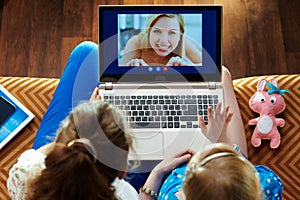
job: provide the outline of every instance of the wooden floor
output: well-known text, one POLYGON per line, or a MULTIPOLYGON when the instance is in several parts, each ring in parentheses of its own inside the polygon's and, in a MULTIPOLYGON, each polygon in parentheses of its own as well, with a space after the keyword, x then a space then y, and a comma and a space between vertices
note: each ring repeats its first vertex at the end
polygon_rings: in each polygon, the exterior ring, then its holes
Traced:
POLYGON ((160 4, 164 3, 173 4, 223 4, 224 15, 223 22, 223 64, 229 68, 234 78, 256 75, 271 74, 300 73, 300 0, 271 0, 265 1, 255 0, 157 0, 59 0, 0 0, 0 76, 60 77, 70 52, 80 42, 86 40, 97 42, 97 4, 104 4, 154 4, 160 4))

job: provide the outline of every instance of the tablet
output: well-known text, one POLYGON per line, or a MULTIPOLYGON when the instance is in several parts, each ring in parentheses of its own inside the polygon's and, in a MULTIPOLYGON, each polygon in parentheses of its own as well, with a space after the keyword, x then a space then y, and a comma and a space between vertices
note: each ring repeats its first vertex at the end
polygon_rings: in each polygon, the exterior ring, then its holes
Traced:
POLYGON ((14 137, 34 118, 34 114, 27 108, 17 99, 7 90, 1 85, 0 86, 0 140, 0 149, 1 149, 14 137))

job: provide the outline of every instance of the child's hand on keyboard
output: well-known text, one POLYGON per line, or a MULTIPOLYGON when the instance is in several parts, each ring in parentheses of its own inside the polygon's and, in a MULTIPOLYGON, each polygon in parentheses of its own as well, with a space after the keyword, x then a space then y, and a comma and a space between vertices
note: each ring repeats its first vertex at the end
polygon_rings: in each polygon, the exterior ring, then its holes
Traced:
POLYGON ((92 102, 92 101, 101 100, 101 96, 99 94, 99 89, 100 88, 96 87, 93 92, 91 96, 90 97, 89 101, 92 102))
POLYGON ((233 113, 229 112, 229 106, 225 106, 224 110, 221 113, 221 103, 218 103, 218 104, 214 113, 213 112, 212 107, 208 107, 207 112, 208 110, 208 125, 206 125, 202 116, 200 117, 199 118, 199 125, 202 131, 206 136, 207 138, 211 140, 211 142, 217 142, 220 137, 226 129, 227 124, 230 122, 232 117, 233 113))

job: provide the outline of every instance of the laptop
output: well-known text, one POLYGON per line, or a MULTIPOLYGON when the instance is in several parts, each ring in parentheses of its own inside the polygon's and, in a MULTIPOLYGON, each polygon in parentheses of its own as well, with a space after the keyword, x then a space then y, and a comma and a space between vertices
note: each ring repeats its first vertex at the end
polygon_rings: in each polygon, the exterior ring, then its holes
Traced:
POLYGON ((122 110, 130 126, 134 144, 134 151, 130 152, 129 159, 154 160, 159 160, 185 149, 192 149, 196 151, 211 143, 200 130, 198 120, 201 115, 207 122, 207 106, 216 107, 217 102, 223 102, 223 88, 221 82, 221 43, 222 7, 218 5, 138 5, 134 6, 124 5, 100 5, 98 8, 99 14, 99 67, 100 95, 107 101, 122 110))

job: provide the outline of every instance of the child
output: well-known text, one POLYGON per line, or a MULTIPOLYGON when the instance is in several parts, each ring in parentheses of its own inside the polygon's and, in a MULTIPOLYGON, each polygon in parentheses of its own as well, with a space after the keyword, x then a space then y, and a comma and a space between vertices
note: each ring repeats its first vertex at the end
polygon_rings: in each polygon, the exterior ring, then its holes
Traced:
MULTIPOLYGON (((84 136, 92 143, 98 141, 90 135, 87 135, 88 131, 87 127, 91 128, 92 122, 97 122, 96 119, 103 120, 104 127, 109 126, 108 131, 104 134, 117 145, 125 151, 121 151, 110 152, 103 155, 98 153, 98 156, 102 156, 102 160, 98 162, 97 169, 101 169, 101 173, 106 180, 109 190, 114 191, 111 194, 120 199, 133 199, 137 198, 137 193, 129 184, 122 179, 125 173, 127 166, 127 153, 128 149, 131 145, 130 139, 123 128, 120 132, 118 127, 122 125, 122 117, 114 118, 121 115, 115 108, 100 102, 80 104, 81 101, 87 101, 91 96, 91 101, 99 100, 96 87, 98 83, 98 45, 92 42, 82 42, 72 51, 63 74, 62 75, 51 102, 44 116, 34 142, 33 148, 23 153, 10 171, 7 186, 12 199, 27 199, 27 186, 28 180, 39 176, 42 170, 50 164, 47 160, 50 152, 56 154, 62 150, 61 146, 58 147, 54 144, 63 143, 63 149, 69 149, 79 152, 71 146, 66 146, 72 141, 84 136), (118 137, 122 141, 117 141, 115 137, 107 136, 115 131, 122 136, 118 137), (111 159, 111 153, 116 153, 115 157, 121 155, 121 159, 111 159), (112 122, 117 119, 121 120, 114 123, 116 126, 115 130, 112 122), (59 128, 62 121, 61 129, 59 128), (55 152, 51 152, 54 148, 55 152), (80 106, 73 110, 78 105, 80 106), (111 161, 117 161, 112 163, 111 161)), ((54 180, 53 186, 60 186, 64 183, 54 180)), ((109 146, 101 144, 104 149, 109 146)), ((81 176, 75 175, 74 180, 81 176)), ((69 174, 70 172, 69 168, 65 168, 69 174)), ((34 189, 34 183, 29 187, 34 189)), ((38 182, 38 178, 31 183, 38 182)), ((94 124, 99 126, 99 122, 94 124)), ((79 145, 84 144, 80 141, 79 145)), ((90 199, 86 197, 82 199, 90 199)))
POLYGON ((106 199, 137 199, 137 193, 128 183, 122 180, 127 170, 127 161, 128 151, 132 143, 131 139, 127 133, 127 129, 123 120, 123 114, 108 104, 100 101, 82 103, 75 107, 65 120, 61 124, 61 126, 57 132, 57 137, 54 142, 48 144, 36 150, 32 149, 24 152, 10 171, 7 187, 12 199, 76 199, 106 199))
MULTIPOLYGON (((244 154, 240 150, 239 146, 222 143, 215 143, 203 150, 196 153, 191 159, 188 164, 184 163, 173 170, 169 173, 165 170, 165 166, 156 167, 149 176, 152 177, 160 177, 164 171, 167 178, 158 179, 154 181, 148 178, 141 190, 153 191, 149 194, 140 194, 144 200, 149 199, 153 199, 154 196, 159 199, 186 200, 192 200, 203 199, 212 200, 216 199, 229 200, 239 200, 248 199, 252 200, 269 199, 281 199, 281 195, 283 187, 282 182, 278 176, 267 167, 258 165, 254 166, 246 159, 244 154)), ((200 119, 200 126, 203 132, 212 138, 216 135, 225 138, 221 135, 229 135, 227 127, 231 124, 232 113, 228 113, 228 105, 221 113, 219 104, 213 114, 211 107, 208 110, 208 117, 209 119, 208 126, 205 125, 202 119, 200 119)))
POLYGON ((262 199, 281 199, 283 185, 281 179, 271 170, 264 166, 254 166, 242 156, 247 156, 246 142, 243 125, 235 97, 229 72, 223 67, 222 79, 224 87, 225 100, 229 105, 221 112, 219 103, 214 113, 210 107, 208 110, 208 125, 206 126, 202 118, 199 119, 199 124, 202 131, 213 142, 218 142, 204 151, 197 152, 195 156, 191 152, 184 155, 192 157, 188 165, 185 163, 181 165, 174 166, 163 161, 155 167, 141 189, 140 195, 141 199, 170 199, 174 200, 179 199, 188 199, 192 200, 199 199, 205 199, 209 200, 218 199, 232 199, 236 200, 249 199, 253 199, 257 200, 262 199), (230 106, 232 113, 228 112, 230 106), (219 152, 223 154, 216 154, 219 152))
POLYGON ((262 195, 258 176, 256 175, 256 171, 252 164, 230 146, 229 144, 219 143, 205 151, 197 153, 191 160, 188 165, 185 173, 186 177, 183 183, 183 191, 186 198, 195 200, 200 199, 217 199, 221 198, 225 200, 228 199, 238 199, 257 200, 261 199, 261 195, 262 195))

